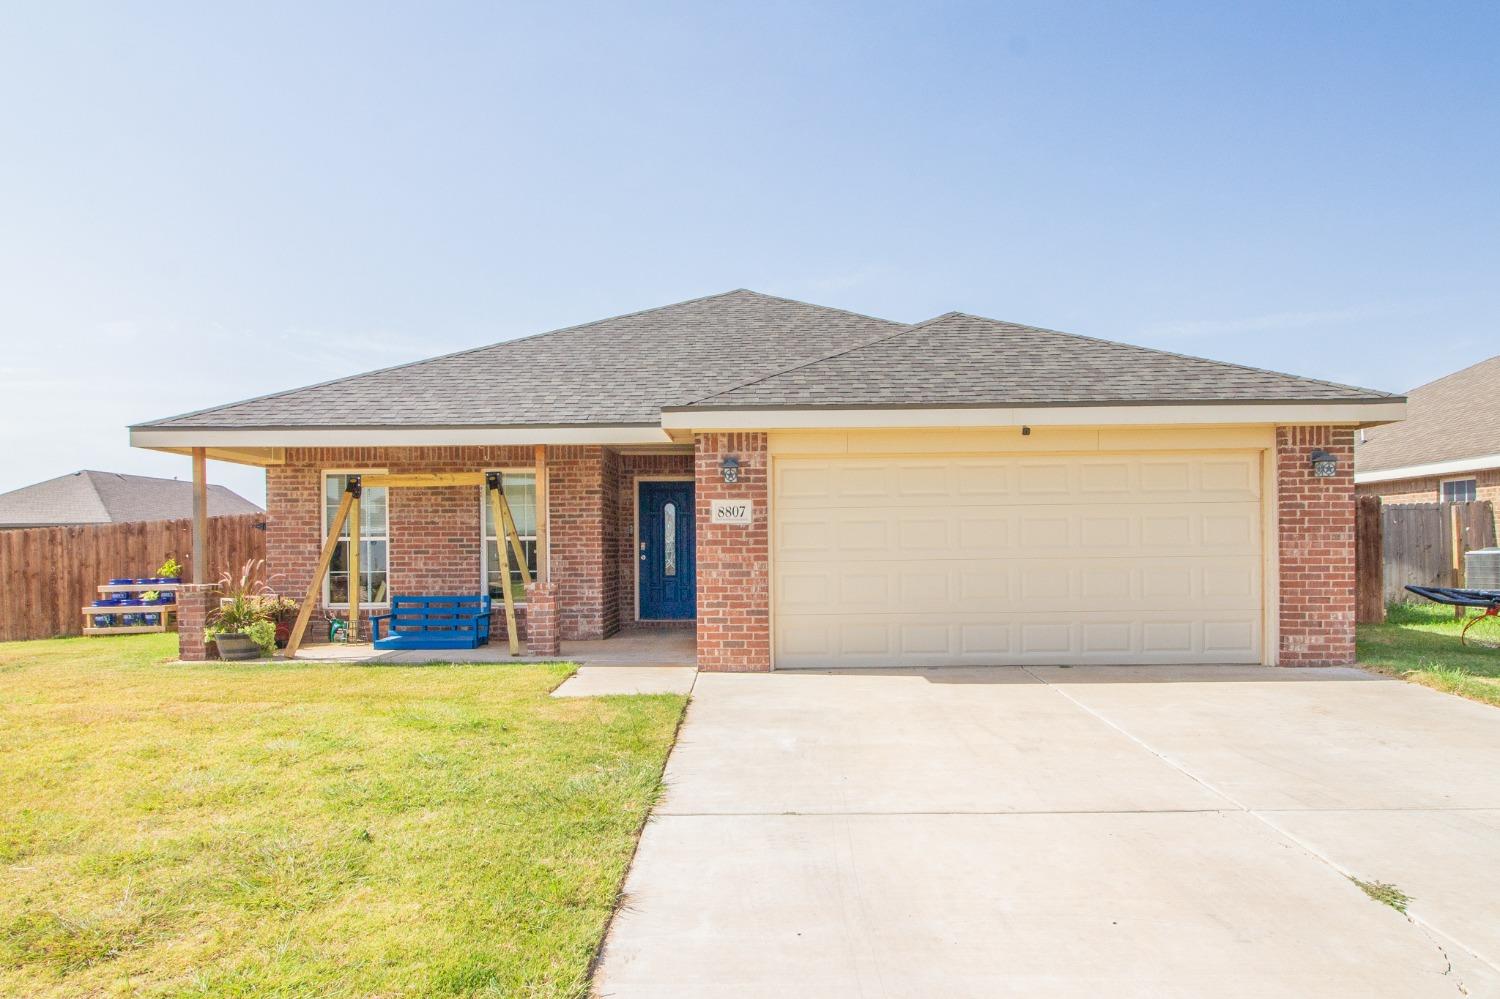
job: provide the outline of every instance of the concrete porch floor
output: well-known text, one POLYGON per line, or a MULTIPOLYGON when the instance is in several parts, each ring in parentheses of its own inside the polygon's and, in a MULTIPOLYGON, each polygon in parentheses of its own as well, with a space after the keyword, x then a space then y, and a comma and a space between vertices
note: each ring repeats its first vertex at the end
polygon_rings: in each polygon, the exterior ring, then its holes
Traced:
POLYGON ((521 657, 510 657, 504 633, 492 634, 490 644, 474 649, 379 651, 367 642, 358 644, 328 643, 303 645, 298 654, 298 660, 376 664, 542 662, 567 661, 590 667, 696 667, 695 633, 691 628, 667 629, 626 628, 606 639, 589 641, 562 641, 559 657, 527 657, 523 645, 521 657))

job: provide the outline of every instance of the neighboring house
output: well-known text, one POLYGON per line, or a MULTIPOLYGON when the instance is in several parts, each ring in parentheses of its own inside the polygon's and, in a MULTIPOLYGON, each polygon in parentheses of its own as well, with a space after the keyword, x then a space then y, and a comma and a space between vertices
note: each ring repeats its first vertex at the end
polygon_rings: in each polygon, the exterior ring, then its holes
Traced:
MULTIPOLYGON (((0 529, 168 520, 193 516, 192 482, 90 470, 83 470, 0 494, 0 529)), ((209 485, 208 490, 209 516, 265 512, 259 507, 223 486, 209 485)))
POLYGON ((1379 496, 1388 503, 1488 500, 1500 508, 1500 400, 1500 355, 1413 389, 1408 395, 1407 417, 1403 421, 1363 431, 1355 447, 1357 494, 1379 496))
MULTIPOLYGON (((502 470, 530 560, 547 571, 525 596, 534 653, 550 655, 554 621, 565 639, 604 639, 623 626, 694 621, 702 670, 1028 663, 1347 663, 1354 655, 1353 441, 1358 428, 1402 418, 1400 396, 960 314, 908 325, 740 290, 138 425, 130 430, 133 445, 265 466, 268 481, 268 571, 284 574, 299 594, 310 585, 328 522, 349 474, 502 470), (538 516, 538 475, 547 500, 538 516)), ((501 592, 493 530, 476 485, 364 491, 361 611, 376 612, 388 593, 501 592)), ((319 614, 346 612, 350 588, 338 550, 319 614)))

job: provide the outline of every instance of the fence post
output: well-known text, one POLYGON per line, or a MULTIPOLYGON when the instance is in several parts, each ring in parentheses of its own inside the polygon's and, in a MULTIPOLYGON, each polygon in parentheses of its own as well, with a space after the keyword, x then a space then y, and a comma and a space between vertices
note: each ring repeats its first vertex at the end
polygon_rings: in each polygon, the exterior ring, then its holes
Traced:
POLYGON ((1385 621, 1384 584, 1384 560, 1381 501, 1379 496, 1366 496, 1357 498, 1356 514, 1356 623, 1379 623, 1385 621))

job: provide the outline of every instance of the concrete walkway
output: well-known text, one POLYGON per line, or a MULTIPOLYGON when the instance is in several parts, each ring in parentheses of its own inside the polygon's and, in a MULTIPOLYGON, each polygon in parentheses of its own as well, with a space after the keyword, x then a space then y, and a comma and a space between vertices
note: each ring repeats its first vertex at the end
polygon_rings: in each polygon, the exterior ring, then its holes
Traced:
POLYGON ((667 773, 668 793, 648 823, 595 977, 598 995, 624 997, 1157 997, 1500 997, 1500 710, 1353 670, 1120 667, 849 673, 701 674, 667 773), (1408 917, 1367 898, 1349 877, 1392 883, 1412 897, 1408 917))

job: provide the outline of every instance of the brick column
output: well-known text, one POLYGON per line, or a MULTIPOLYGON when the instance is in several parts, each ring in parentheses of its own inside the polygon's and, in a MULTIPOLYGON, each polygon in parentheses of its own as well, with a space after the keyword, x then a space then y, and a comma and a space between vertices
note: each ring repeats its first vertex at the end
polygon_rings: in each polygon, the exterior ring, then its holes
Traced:
POLYGON ((617 496, 618 456, 599 446, 548 446, 548 485, 550 562, 559 605, 558 618, 561 637, 570 640, 595 640, 608 637, 618 629, 617 568, 613 561, 614 513, 617 496))
POLYGON ((697 434, 695 441, 697 591, 697 660, 699 669, 713 671, 765 671, 771 668, 768 502, 769 471, 766 433, 760 433, 697 434), (752 504, 753 514, 751 525, 711 524, 712 501, 716 499, 744 500, 752 504), (740 459, 739 481, 730 485, 723 481, 719 465, 728 454, 740 459))
POLYGON ((215 584, 182 584, 177 593, 177 621, 179 640, 179 658, 184 661, 204 661, 208 658, 204 636, 207 614, 214 601, 216 590, 215 584))
POLYGON ((1304 666, 1348 664, 1355 661, 1355 494, 1353 476, 1354 429, 1334 427, 1294 426, 1276 428, 1277 512, 1279 559, 1279 665, 1304 666), (1314 477, 1310 455, 1319 448, 1337 457, 1337 474, 1326 478, 1314 477))
POLYGON ((528 654, 533 657, 556 657, 560 655, 560 640, 558 626, 558 607, 556 584, 533 582, 526 588, 527 620, 525 635, 528 654))

